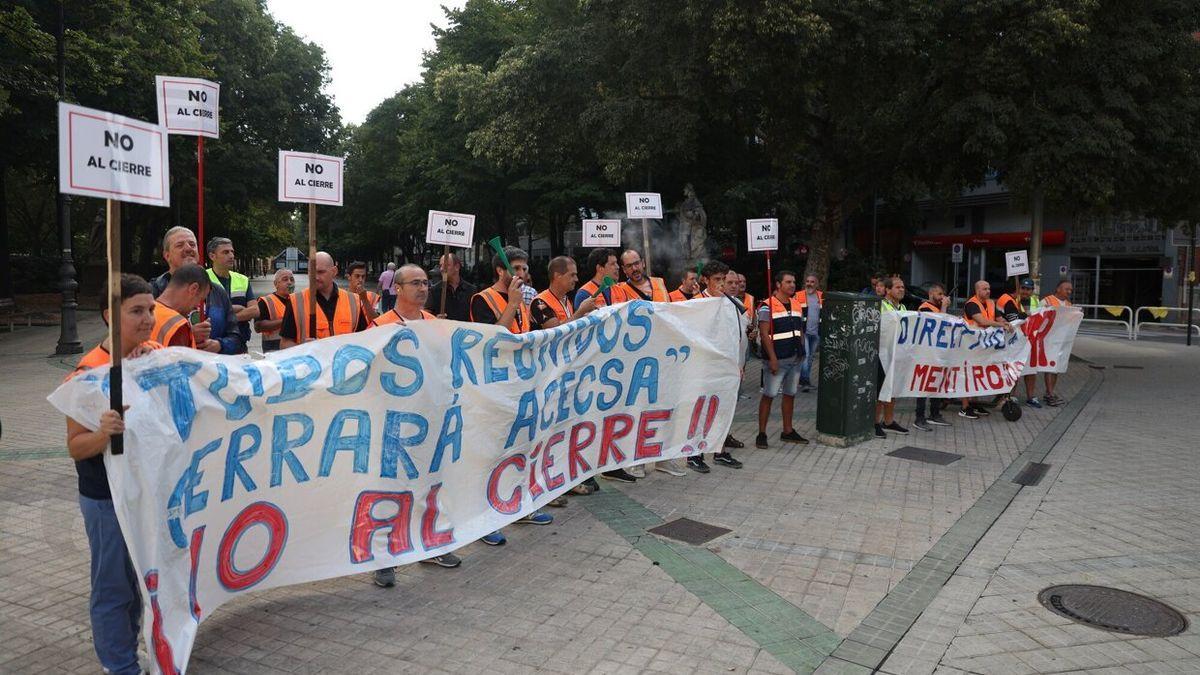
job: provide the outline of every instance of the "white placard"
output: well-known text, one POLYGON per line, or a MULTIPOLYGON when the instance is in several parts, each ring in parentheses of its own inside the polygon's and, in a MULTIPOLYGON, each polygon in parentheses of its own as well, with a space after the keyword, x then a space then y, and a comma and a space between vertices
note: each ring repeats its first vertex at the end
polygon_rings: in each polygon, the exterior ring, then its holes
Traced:
POLYGON ((473 232, 475 216, 470 214, 435 211, 428 211, 426 238, 427 243, 451 246, 461 248, 471 248, 473 244, 473 232))
POLYGON ((1005 253, 1006 269, 1006 276, 1011 277, 1029 273, 1029 263, 1027 251, 1011 251, 1005 253))
POLYGON ((582 246, 599 248, 603 247, 619 249, 621 240, 621 221, 609 219, 583 219, 582 224, 582 246))
POLYGON ((964 259, 964 244, 960 243, 953 243, 951 251, 951 263, 962 263, 964 259))
POLYGON ((59 190, 64 193, 159 206, 170 206, 169 191, 168 137, 166 129, 158 125, 97 110, 60 102, 58 107, 59 117, 59 190))
POLYGON ((661 198, 660 193, 626 193, 627 217, 631 219, 663 219, 663 214, 661 198))
POLYGON ((159 124, 165 126, 169 134, 201 136, 219 138, 219 84, 201 79, 158 75, 155 80, 159 124))
POLYGON ((771 251, 778 250, 778 219, 747 219, 747 247, 749 251, 771 251))
POLYGON ((312 203, 339 206, 343 205, 343 180, 344 158, 294 151, 280 150, 278 164, 278 201, 312 203))

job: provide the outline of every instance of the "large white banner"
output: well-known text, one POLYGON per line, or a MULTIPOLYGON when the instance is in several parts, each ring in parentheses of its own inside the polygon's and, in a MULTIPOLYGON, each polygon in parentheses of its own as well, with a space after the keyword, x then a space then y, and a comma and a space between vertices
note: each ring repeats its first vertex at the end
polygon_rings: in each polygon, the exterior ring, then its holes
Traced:
POLYGON ((999 394, 1011 391, 1021 375, 1040 372, 1066 372, 1075 336, 1082 319, 1082 311, 1072 307, 1047 307, 1031 314, 1028 319, 1015 323, 1013 333, 1000 328, 972 328, 960 317, 939 313, 902 311, 881 314, 879 358, 885 373, 885 380, 879 395, 881 401, 912 397, 957 398, 999 394))
MULTIPOLYGON (((736 405, 743 329, 731 305, 722 298, 666 305, 638 301, 604 309, 555 329, 517 336, 495 326, 436 320, 396 324, 301 345, 257 360, 170 347, 123 363, 127 411, 124 455, 104 455, 118 517, 142 584, 146 612, 143 630, 158 670, 185 671, 198 624, 222 604, 247 591, 358 573, 416 561, 454 550, 529 513, 599 471, 720 449, 736 405)), ((65 382, 49 399, 59 410, 93 428, 108 405, 106 367, 65 382)))

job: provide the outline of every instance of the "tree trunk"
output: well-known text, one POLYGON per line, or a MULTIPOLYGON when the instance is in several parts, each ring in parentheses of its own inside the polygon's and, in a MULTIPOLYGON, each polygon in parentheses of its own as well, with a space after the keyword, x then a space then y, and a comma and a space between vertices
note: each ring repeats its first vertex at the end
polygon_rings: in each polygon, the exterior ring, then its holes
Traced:
POLYGON ((819 286, 826 289, 832 248, 841 232, 844 203, 840 196, 826 194, 819 204, 817 217, 813 225, 805 274, 817 275, 819 286))
POLYGON ((14 292, 13 286, 8 238, 9 224, 6 195, 6 176, 7 170, 6 165, 0 163, 0 306, 8 306, 13 304, 14 292))

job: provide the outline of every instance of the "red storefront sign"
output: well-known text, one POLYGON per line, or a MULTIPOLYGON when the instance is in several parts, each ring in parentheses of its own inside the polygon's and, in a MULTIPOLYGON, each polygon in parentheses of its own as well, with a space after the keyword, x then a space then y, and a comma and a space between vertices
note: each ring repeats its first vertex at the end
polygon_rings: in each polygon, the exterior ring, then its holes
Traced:
MULTIPOLYGON (((913 237, 912 246, 917 249, 949 249, 953 244, 960 243, 969 248, 995 248, 1021 246, 1029 244, 1031 240, 1031 233, 1019 231, 1001 233, 925 236, 913 237)), ((1043 232, 1042 246, 1059 246, 1066 244, 1066 230, 1047 230, 1043 232)))

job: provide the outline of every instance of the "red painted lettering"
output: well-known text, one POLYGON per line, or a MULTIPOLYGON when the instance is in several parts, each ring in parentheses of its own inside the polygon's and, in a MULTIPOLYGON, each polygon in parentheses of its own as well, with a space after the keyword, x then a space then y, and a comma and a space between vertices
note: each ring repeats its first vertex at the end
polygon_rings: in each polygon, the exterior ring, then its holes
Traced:
POLYGON ((409 525, 412 512, 413 496, 410 491, 394 492, 364 491, 357 497, 353 513, 351 527, 351 562, 355 564, 373 560, 372 542, 375 532, 388 527, 388 552, 394 556, 413 550, 409 525), (397 511, 393 516, 381 518, 375 516, 372 511, 376 505, 384 502, 396 505, 397 511))
POLYGON ((243 509, 234 519, 223 536, 219 545, 217 557, 218 565, 218 579, 225 588, 231 591, 244 590, 258 583, 268 575, 280 558, 287 539, 288 529, 286 517, 278 507, 268 502, 256 502, 243 509), (264 525, 268 530, 268 544, 260 561, 245 571, 237 569, 233 561, 236 546, 245 532, 255 525, 264 525))
POLYGON ((637 432, 637 439, 635 449, 635 459, 642 459, 661 456, 662 442, 649 442, 656 437, 658 432, 658 428, 651 428, 649 425, 671 419, 671 410, 653 410, 645 411, 640 415, 637 432))
POLYGON ((595 438, 596 432, 595 425, 591 422, 582 422, 571 427, 568 449, 569 476, 572 481, 576 479, 580 471, 587 472, 591 471, 591 467, 580 452, 589 446, 595 438), (586 439, 582 438, 586 431, 586 439))
POLYGON ((624 413, 607 416, 604 421, 598 464, 599 468, 608 465, 610 452, 614 461, 618 463, 625 460, 625 454, 616 446, 615 441, 628 435, 634 428, 633 418, 629 415, 624 413))
POLYGON ((553 447, 563 441, 565 437, 565 433, 560 431, 556 433, 546 442, 541 463, 541 473, 547 490, 551 491, 555 490, 564 485, 565 481, 561 473, 551 474, 550 471, 554 465, 554 457, 552 453, 553 447))
POLYGON ((436 525, 440 512, 437 496, 442 486, 440 482, 431 487, 426 497, 421 529, 422 546, 427 551, 442 547, 454 542, 453 527, 446 530, 437 530, 436 525))
POLYGON ((526 466, 526 458, 519 454, 505 458, 494 468, 489 477, 487 488, 487 495, 489 503, 496 512, 510 515, 519 512, 522 496, 520 481, 518 480, 509 497, 502 500, 499 495, 499 482, 505 469, 512 465, 519 472, 524 470, 526 466))

